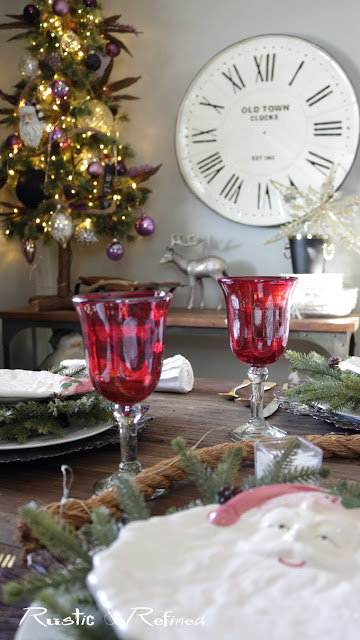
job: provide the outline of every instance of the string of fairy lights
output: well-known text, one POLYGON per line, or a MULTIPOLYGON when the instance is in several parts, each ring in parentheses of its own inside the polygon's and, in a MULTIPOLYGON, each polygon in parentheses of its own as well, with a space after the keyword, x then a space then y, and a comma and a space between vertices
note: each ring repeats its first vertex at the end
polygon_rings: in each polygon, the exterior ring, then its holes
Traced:
POLYGON ((0 181, 2 208, 1 218, 6 236, 20 235, 25 257, 31 263, 35 256, 36 240, 55 238, 64 248, 73 235, 84 246, 95 244, 104 233, 113 239, 105 254, 112 260, 120 259, 125 252, 121 240, 132 239, 134 228, 139 235, 151 235, 155 228, 154 221, 141 210, 149 190, 139 185, 159 169, 146 164, 139 168, 127 166, 133 155, 130 146, 120 142, 121 125, 126 116, 121 109, 123 100, 134 98, 121 92, 139 78, 125 78, 121 81, 110 82, 114 61, 127 46, 120 38, 122 33, 137 33, 133 27, 119 24, 119 16, 104 18, 99 0, 39 0, 34 4, 27 4, 21 15, 9 15, 14 21, 1 27, 25 30, 26 51, 19 64, 22 78, 15 86, 16 91, 12 96, 0 91, 0 97, 11 106, 0 110, 3 118, 0 123, 13 127, 16 131, 9 135, 0 147, 0 181), (2 195, 6 184, 6 198, 2 195), (16 202, 11 197, 15 192, 16 202))

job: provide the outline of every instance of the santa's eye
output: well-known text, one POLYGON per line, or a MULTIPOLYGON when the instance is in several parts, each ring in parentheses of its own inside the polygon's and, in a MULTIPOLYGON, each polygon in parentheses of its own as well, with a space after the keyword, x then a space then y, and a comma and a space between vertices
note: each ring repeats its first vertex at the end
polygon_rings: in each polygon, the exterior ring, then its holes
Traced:
POLYGON ((326 534, 319 534, 317 537, 322 541, 327 542, 331 544, 336 547, 338 547, 339 546, 334 539, 333 539, 326 534))

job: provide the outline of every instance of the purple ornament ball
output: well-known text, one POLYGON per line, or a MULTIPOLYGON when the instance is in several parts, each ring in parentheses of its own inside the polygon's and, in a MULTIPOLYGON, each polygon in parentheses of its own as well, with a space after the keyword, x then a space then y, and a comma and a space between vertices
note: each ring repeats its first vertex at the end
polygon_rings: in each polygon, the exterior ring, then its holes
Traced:
POLYGON ((8 136, 5 142, 7 148, 11 150, 16 149, 20 149, 22 146, 22 142, 21 138, 17 135, 15 134, 11 134, 13 135, 8 136))
POLYGON ((127 170, 127 168, 124 162, 123 161, 119 161, 116 166, 116 175, 121 176, 125 174, 127 170))
POLYGON ((141 217, 136 221, 135 226, 136 231, 139 235, 144 237, 152 235, 154 233, 156 226, 154 221, 151 217, 147 216, 144 212, 141 217))
POLYGON ((63 135, 59 126, 55 126, 52 131, 51 130, 50 137, 51 141, 59 140, 63 135))
POLYGON ((29 24, 33 24, 39 19, 40 15, 39 9, 33 4, 29 4, 24 7, 23 14, 24 20, 29 24))
POLYGON ((55 80, 51 85, 51 89, 53 97, 59 99, 63 100, 64 99, 68 96, 70 89, 68 85, 65 81, 61 80, 55 80))
POLYGON ((84 6, 87 8, 97 8, 97 0, 83 0, 84 6))
POLYGON ((97 161, 93 161, 88 165, 87 169, 88 175, 92 178, 96 178, 94 179, 101 177, 104 173, 104 169, 103 165, 99 162, 97 161))
POLYGON ((53 70, 55 70, 59 68, 61 64, 61 55, 59 52, 55 51, 51 51, 50 53, 46 55, 45 60, 46 64, 50 66, 53 70))
POLYGON ((52 7, 53 12, 56 16, 63 17, 64 17, 69 13, 70 9, 68 2, 65 0, 54 0, 52 7))
POLYGON ((76 211, 87 211, 89 207, 88 206, 88 205, 81 203, 76 203, 74 204, 70 203, 69 206, 71 210, 76 211))
POLYGON ((121 48, 116 42, 112 41, 111 41, 107 43, 106 48, 106 53, 111 57, 116 57, 120 54, 121 48))
POLYGON ((124 253, 124 247, 119 241, 115 239, 110 243, 106 249, 106 254, 109 259, 116 261, 120 260, 123 257, 124 253))

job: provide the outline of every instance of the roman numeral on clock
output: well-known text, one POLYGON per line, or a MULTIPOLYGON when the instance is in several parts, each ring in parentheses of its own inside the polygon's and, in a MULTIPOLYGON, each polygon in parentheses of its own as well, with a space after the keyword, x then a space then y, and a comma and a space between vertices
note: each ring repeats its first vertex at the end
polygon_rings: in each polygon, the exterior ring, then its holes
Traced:
POLYGON ((264 186, 262 183, 258 183, 257 196, 257 208, 259 209, 270 208, 271 210, 271 199, 270 195, 269 186, 267 183, 264 186))
POLYGON ((203 97, 199 104, 203 106, 210 107, 212 107, 217 113, 221 114, 224 107, 223 105, 219 105, 214 103, 212 103, 205 97, 203 97))
POLYGON ((257 70, 256 81, 266 82, 274 80, 275 64, 276 54, 266 54, 265 56, 261 55, 260 57, 254 56, 254 59, 257 70))
POLYGON ((194 144, 203 143, 216 142, 217 140, 217 129, 215 128, 210 129, 202 131, 194 128, 193 130, 194 132, 191 137, 194 144))
POLYGON ((236 77, 236 79, 233 78, 231 69, 228 69, 228 73, 222 72, 222 75, 230 81, 232 85, 235 94, 237 90, 241 90, 246 87, 239 72, 237 67, 234 63, 233 65, 233 69, 235 73, 236 77))
POLYGON ((223 170, 225 166, 219 152, 215 152, 197 163, 200 171, 207 180, 208 185, 222 170, 223 170))
POLYGON ((336 121, 316 122, 314 124, 314 136, 342 136, 342 120, 338 120, 340 121, 336 121))
POLYGON ((227 199, 235 204, 236 204, 238 199, 243 182, 236 174, 232 174, 230 178, 226 183, 220 192, 220 195, 223 195, 225 199, 227 199))
POLYGON ((333 91, 330 87, 330 85, 327 85, 307 99, 306 102, 307 102, 309 107, 311 107, 328 96, 333 93, 333 91))
POLYGON ((295 80, 298 74, 302 68, 305 62, 304 60, 303 60, 298 67, 295 72, 292 78, 289 83, 289 86, 291 86, 295 80))
POLYGON ((310 163, 313 167, 320 171, 322 174, 326 175, 326 173, 330 171, 333 165, 333 161, 313 152, 309 151, 310 158, 306 158, 306 161, 310 163))

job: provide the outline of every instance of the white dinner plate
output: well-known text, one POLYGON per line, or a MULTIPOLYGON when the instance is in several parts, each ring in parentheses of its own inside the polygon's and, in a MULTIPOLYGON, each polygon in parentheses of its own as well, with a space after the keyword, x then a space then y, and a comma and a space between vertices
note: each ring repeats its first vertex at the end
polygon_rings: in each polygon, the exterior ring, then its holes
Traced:
MULTIPOLYGON (((44 627, 33 617, 27 617, 22 624, 18 628, 15 635, 14 640, 69 640, 69 635, 65 630, 69 628, 65 626, 63 628, 59 627, 44 627)), ((37 606, 35 602, 29 606, 37 606)))
POLYGON ((98 434, 110 428, 115 423, 111 422, 103 422, 92 426, 85 426, 77 424, 71 425, 65 428, 65 434, 63 437, 56 435, 42 435, 31 437, 23 444, 20 443, 15 440, 11 440, 0 443, 0 451, 7 451, 19 449, 36 448, 62 444, 74 441, 98 434))

